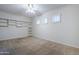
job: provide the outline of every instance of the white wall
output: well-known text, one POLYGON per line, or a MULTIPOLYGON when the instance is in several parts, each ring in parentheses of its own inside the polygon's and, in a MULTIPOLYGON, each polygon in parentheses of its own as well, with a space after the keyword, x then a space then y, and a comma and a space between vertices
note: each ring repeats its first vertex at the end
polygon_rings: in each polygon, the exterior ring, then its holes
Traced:
MULTIPOLYGON (((29 28, 28 30, 29 25, 26 27, 21 27, 23 28, 19 27, 19 28, 15 26, 14 27, 12 26, 4 27, 0 27, 0 40, 5 40, 10 39, 23 37, 27 37, 29 35, 28 32, 29 28)), ((23 16, 20 16, 13 14, 2 12, 0 10, 0 18, 4 18, 13 20, 22 21, 26 21, 31 22, 31 19, 23 16)))
POLYGON ((32 20, 34 20, 33 23, 33 29, 32 33, 33 31, 33 36, 43 39, 45 39, 59 43, 71 46, 79 48, 79 5, 67 5, 69 6, 65 6, 61 8, 50 11, 46 13, 41 16, 37 17, 32 20), (57 23, 57 24, 52 23, 52 16, 56 14, 61 14, 61 23, 57 23), (48 19, 48 24, 43 24, 42 22, 44 19, 44 17, 47 17, 48 19), (41 24, 36 24, 37 19, 38 20, 42 20, 41 21, 41 24))

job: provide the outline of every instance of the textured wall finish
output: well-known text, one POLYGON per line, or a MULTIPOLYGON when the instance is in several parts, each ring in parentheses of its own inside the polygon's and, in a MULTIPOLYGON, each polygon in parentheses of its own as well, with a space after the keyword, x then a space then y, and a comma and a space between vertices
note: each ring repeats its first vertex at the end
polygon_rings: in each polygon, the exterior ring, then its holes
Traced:
POLYGON ((11 24, 11 27, 9 23, 8 27, 0 27, 0 40, 4 40, 9 39, 16 38, 29 36, 29 27, 32 26, 28 24, 31 23, 31 18, 28 18, 23 16, 12 14, 7 13, 3 12, 0 12, 0 18, 3 18, 11 20, 21 21, 30 22, 25 24, 28 26, 24 27, 20 27, 12 26, 11 24))

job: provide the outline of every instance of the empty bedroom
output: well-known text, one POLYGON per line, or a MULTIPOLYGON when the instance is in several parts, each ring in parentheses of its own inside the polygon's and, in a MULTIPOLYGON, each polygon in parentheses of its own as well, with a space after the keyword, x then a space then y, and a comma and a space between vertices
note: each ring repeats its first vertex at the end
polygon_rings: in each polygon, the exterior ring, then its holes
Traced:
POLYGON ((0 4, 0 55, 78 55, 79 53, 79 22, 78 24, 79 20, 79 4, 0 4))

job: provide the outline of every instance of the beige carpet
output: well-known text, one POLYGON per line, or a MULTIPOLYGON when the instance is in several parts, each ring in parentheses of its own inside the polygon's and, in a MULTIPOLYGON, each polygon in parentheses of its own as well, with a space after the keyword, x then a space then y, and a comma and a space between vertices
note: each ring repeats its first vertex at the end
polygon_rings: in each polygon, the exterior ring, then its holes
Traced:
POLYGON ((9 51, 11 55, 66 55, 79 54, 79 49, 71 47, 64 45, 49 41, 37 38, 33 37, 27 37, 29 38, 18 39, 14 39, 10 40, 0 41, 0 48, 5 48, 5 49, 7 48, 11 51, 9 51))

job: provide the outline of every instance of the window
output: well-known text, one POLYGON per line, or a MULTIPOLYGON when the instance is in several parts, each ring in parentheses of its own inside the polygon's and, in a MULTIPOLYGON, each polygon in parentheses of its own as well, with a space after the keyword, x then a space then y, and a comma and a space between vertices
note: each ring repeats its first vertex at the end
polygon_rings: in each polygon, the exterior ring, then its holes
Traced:
POLYGON ((44 24, 45 22, 47 25, 48 21, 46 17, 44 20, 44 24))
POLYGON ((40 24, 40 20, 37 20, 36 24, 40 24))
POLYGON ((60 16, 58 14, 57 16, 53 16, 52 19, 53 23, 59 23, 60 21, 60 16))

